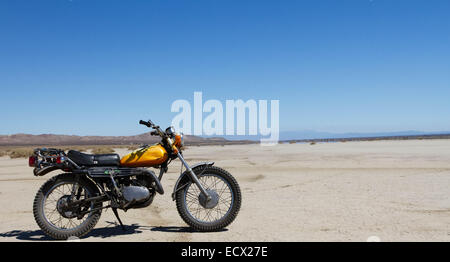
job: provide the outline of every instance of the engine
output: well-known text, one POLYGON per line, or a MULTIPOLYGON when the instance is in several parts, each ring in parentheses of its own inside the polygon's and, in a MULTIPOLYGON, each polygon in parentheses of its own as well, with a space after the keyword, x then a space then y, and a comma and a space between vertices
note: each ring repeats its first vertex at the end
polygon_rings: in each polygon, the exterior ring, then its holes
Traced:
POLYGON ((133 176, 123 176, 119 177, 113 181, 109 178, 105 178, 106 187, 115 193, 117 189, 120 191, 119 198, 117 204, 125 210, 132 208, 141 208, 149 206, 153 201, 153 199, 157 191, 157 184, 160 182, 155 180, 158 179, 152 171, 145 170, 133 176))
POLYGON ((123 196, 125 200, 130 202, 134 201, 138 202, 141 201, 146 200, 150 197, 150 193, 149 189, 143 186, 135 186, 131 185, 129 186, 123 186, 122 191, 123 196))
POLYGON ((138 175, 132 179, 129 177, 122 180, 120 184, 122 185, 120 189, 124 200, 133 205, 129 207, 136 208, 145 207, 149 205, 152 201, 155 194, 155 190, 153 186, 154 179, 153 176, 147 173, 145 173, 138 175))

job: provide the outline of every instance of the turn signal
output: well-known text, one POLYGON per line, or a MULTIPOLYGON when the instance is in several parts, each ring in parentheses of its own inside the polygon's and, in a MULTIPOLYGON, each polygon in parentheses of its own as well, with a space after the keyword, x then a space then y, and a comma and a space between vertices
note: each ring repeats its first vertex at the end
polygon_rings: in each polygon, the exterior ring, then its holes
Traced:
POLYGON ((175 135, 175 140, 174 145, 179 148, 182 147, 182 135, 178 134, 175 135))

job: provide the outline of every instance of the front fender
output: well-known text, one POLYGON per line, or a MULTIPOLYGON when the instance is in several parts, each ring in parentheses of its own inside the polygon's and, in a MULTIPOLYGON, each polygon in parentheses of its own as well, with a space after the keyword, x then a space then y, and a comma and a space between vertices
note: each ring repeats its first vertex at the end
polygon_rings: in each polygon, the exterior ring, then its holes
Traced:
MULTIPOLYGON (((176 200, 175 199, 176 192, 183 188, 186 184, 186 182, 190 181, 191 179, 189 175, 187 170, 181 174, 176 183, 172 194, 172 200, 176 200)), ((214 165, 214 162, 199 162, 189 167, 193 170, 196 169, 200 169, 203 167, 211 166, 214 165)))

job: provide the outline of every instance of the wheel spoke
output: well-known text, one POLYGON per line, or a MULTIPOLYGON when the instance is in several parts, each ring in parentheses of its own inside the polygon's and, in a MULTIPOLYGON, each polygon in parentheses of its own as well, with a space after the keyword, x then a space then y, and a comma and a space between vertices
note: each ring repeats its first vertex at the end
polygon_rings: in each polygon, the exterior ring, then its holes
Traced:
MULTIPOLYGON (((82 210, 82 209, 89 210, 89 208, 93 208, 93 203, 92 203, 84 208, 75 208, 67 210, 63 215, 58 210, 58 202, 64 198, 68 199, 71 195, 74 184, 74 182, 63 182, 56 185, 48 192, 44 198, 43 208, 44 216, 48 223, 57 228, 62 229, 73 229, 79 226, 85 222, 89 216, 89 214, 84 216, 80 219, 75 219, 77 214, 73 212, 78 212, 82 210)), ((80 200, 90 197, 86 188, 79 184, 78 185, 79 187, 76 193, 75 199, 80 200)))
POLYGON ((217 205, 212 208, 204 208, 199 202, 199 197, 201 193, 196 184, 191 183, 186 186, 184 198, 186 208, 189 214, 196 220, 202 222, 214 222, 224 217, 231 209, 233 202, 233 196, 231 186, 220 176, 212 174, 202 174, 199 178, 200 182, 205 189, 217 193, 218 201, 217 205))

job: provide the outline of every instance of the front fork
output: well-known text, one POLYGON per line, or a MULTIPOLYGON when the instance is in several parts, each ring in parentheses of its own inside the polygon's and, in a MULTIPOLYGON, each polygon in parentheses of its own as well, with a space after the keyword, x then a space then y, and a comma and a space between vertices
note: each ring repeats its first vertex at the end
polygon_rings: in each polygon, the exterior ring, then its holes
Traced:
POLYGON ((206 197, 207 201, 211 200, 211 196, 210 195, 205 189, 200 182, 197 176, 196 175, 184 159, 180 152, 178 152, 177 155, 180 160, 185 167, 192 180, 197 186, 203 195, 204 194, 206 197))

